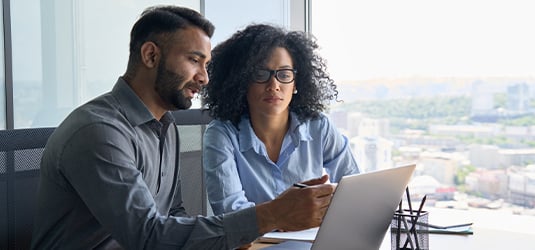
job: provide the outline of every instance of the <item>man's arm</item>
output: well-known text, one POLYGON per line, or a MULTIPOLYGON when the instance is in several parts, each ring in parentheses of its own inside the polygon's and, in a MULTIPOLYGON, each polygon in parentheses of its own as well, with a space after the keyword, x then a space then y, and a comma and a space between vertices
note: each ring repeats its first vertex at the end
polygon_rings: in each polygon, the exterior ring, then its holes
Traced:
POLYGON ((141 172, 137 169, 133 156, 135 152, 131 137, 125 129, 116 128, 114 124, 96 124, 84 128, 69 142, 63 155, 63 172, 93 216, 99 221, 105 231, 109 232, 125 249, 157 249, 161 248, 190 249, 225 249, 239 246, 252 241, 259 236, 256 221, 254 210, 245 210, 240 213, 220 216, 204 217, 177 217, 159 213, 157 206, 151 193, 144 181, 141 172))

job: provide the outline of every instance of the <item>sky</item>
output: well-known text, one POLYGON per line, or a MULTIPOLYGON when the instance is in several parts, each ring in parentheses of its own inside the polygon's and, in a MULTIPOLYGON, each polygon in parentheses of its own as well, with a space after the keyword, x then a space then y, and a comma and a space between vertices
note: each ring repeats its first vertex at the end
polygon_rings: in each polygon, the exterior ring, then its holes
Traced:
POLYGON ((343 80, 361 80, 382 77, 437 76, 446 77, 479 77, 484 76, 531 77, 535 76, 535 16, 531 1, 524 0, 386 0, 313 0, 312 5, 312 32, 318 39, 322 55, 327 59, 329 70, 333 77, 343 80))

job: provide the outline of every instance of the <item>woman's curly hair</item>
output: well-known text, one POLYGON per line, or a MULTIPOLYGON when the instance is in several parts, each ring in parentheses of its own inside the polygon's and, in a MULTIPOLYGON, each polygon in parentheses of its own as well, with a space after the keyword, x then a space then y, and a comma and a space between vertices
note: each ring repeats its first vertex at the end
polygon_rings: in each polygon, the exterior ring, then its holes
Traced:
POLYGON ((324 59, 317 54, 318 46, 314 37, 304 32, 294 31, 289 32, 280 27, 263 24, 254 24, 248 26, 214 48, 212 52, 212 60, 207 69, 211 81, 202 91, 203 103, 213 118, 221 120, 230 120, 236 127, 243 114, 249 114, 249 106, 247 100, 247 92, 250 84, 254 84, 252 78, 254 70, 264 66, 273 50, 278 47, 287 49, 292 58, 294 68, 297 72, 294 83, 298 93, 294 94, 288 108, 296 114, 300 120, 313 119, 326 109, 329 101, 337 99, 338 93, 334 82, 326 71, 326 65, 324 59))

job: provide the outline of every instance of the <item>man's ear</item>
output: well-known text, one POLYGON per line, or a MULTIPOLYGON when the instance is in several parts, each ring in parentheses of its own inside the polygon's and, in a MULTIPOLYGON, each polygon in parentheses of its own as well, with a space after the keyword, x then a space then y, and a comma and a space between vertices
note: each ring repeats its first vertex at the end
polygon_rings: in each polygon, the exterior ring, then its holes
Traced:
POLYGON ((141 47, 141 60, 144 65, 148 68, 153 68, 157 66, 161 57, 161 52, 159 47, 154 43, 149 41, 150 42, 145 42, 141 47))

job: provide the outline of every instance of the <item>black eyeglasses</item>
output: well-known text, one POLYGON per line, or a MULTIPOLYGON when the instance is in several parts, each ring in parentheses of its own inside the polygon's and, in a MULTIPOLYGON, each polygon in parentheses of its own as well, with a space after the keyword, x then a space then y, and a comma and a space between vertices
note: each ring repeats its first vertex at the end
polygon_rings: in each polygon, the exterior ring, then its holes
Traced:
POLYGON ((290 83, 294 81, 297 70, 293 69, 285 69, 273 70, 259 69, 254 72, 253 79, 256 83, 265 83, 269 81, 273 75, 274 75, 277 80, 282 83, 286 84, 290 83))

